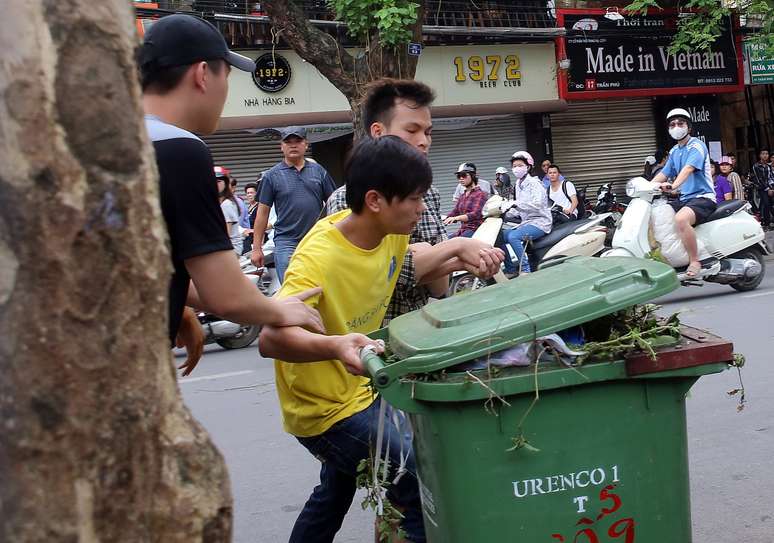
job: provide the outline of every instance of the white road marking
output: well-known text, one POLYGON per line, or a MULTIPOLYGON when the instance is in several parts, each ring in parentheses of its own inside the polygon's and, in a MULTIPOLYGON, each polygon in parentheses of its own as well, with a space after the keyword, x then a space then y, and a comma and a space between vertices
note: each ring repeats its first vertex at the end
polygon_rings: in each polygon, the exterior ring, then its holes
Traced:
POLYGON ((769 292, 764 292, 751 294, 743 295, 740 297, 747 298, 752 298, 766 296, 770 295, 774 295, 774 291, 767 291, 769 292))
POLYGON ((254 370, 244 370, 242 371, 230 372, 210 375, 206 376, 190 378, 188 377, 181 378, 177 381, 181 384, 183 384, 201 381, 212 380, 229 377, 254 373, 254 370))

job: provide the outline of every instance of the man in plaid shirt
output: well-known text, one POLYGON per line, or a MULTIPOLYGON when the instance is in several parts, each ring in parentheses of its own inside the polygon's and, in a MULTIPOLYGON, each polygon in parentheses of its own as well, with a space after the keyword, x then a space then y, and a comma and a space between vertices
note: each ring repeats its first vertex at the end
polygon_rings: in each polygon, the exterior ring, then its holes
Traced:
MULTIPOLYGON (((440 194, 432 187, 424 196, 425 210, 410 236, 410 243, 416 248, 416 244, 433 246, 436 251, 449 257, 444 264, 433 271, 437 279, 430 281, 417 272, 416 251, 408 251, 404 260, 395 289, 384 319, 384 325, 397 316, 419 309, 428 303, 430 296, 439 297, 444 295, 448 288, 448 273, 459 270, 467 270, 483 277, 489 277, 499 270, 499 264, 503 258, 501 251, 477 240, 449 241, 440 214, 440 194)), ((429 106, 434 98, 434 92, 423 83, 411 80, 399 80, 383 79, 371 85, 363 100, 363 120, 372 137, 387 135, 396 135, 425 153, 430 149, 432 129, 429 106)), ((325 213, 329 215, 347 208, 345 187, 339 187, 327 201, 325 213)))

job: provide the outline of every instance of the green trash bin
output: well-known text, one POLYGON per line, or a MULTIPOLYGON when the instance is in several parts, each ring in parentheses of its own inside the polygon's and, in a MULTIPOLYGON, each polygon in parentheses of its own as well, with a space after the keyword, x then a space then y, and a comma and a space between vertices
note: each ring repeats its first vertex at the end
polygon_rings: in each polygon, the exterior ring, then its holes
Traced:
POLYGON ((390 349, 398 360, 389 364, 373 353, 363 357, 375 387, 387 402, 409 413, 414 431, 414 445, 428 540, 433 543, 485 543, 596 542, 690 543, 691 528, 684 396, 699 376, 723 371, 732 358, 732 344, 715 341, 713 350, 697 341, 673 346, 669 359, 655 362, 644 356, 635 361, 589 362, 578 368, 543 362, 536 366, 502 369, 493 377, 485 370, 473 373, 481 382, 450 367, 620 310, 664 294, 680 286, 671 268, 653 260, 573 258, 520 279, 441 301, 393 320, 386 332, 390 349), (447 370, 442 380, 428 380, 426 374, 447 370))

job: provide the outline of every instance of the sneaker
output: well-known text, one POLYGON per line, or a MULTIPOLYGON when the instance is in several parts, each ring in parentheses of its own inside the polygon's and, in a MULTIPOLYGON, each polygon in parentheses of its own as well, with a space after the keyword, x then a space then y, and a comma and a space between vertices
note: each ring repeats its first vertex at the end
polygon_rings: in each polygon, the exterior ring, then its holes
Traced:
POLYGON ((509 280, 519 276, 518 272, 515 272, 511 273, 504 273, 505 277, 509 280))

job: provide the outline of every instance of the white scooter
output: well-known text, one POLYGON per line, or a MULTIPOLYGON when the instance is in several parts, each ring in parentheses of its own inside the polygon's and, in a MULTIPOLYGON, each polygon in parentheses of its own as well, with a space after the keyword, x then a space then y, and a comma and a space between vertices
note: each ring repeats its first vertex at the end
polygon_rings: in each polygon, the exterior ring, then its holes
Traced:
MULTIPOLYGON (((564 224, 554 226, 551 232, 536 241, 529 244, 526 251, 532 270, 538 270, 540 266, 552 260, 574 256, 595 256, 603 251, 607 230, 602 223, 612 215, 608 213, 602 213, 591 218, 571 221, 564 224)), ((503 241, 502 231, 518 227, 517 223, 507 222, 507 211, 514 207, 514 202, 495 195, 488 199, 481 213, 486 218, 473 235, 473 238, 495 246, 501 245, 503 241)), ((453 273, 448 295, 467 290, 473 290, 488 285, 485 281, 479 279, 471 273, 462 271, 453 273)), ((509 246, 506 257, 514 260, 515 256, 509 246)), ((506 279, 499 273, 494 279, 499 282, 506 279)))
MULTIPOLYGON (((680 281, 685 285, 700 285, 705 281, 729 285, 739 291, 749 291, 758 287, 765 274, 765 255, 770 253, 761 226, 749 211, 751 204, 738 200, 722 201, 714 213, 704 222, 695 228, 702 269, 696 277, 687 277, 685 266, 675 267, 680 281)), ((602 257, 614 256, 647 257, 654 249, 649 236, 649 230, 654 206, 667 204, 658 184, 639 177, 628 181, 625 192, 632 199, 621 219, 614 235, 611 249, 603 253, 602 257)), ((655 236, 655 243, 661 244, 662 240, 655 236)), ((674 225, 667 225, 670 230, 674 230, 674 225)), ((684 252, 681 243, 679 249, 684 252)))

